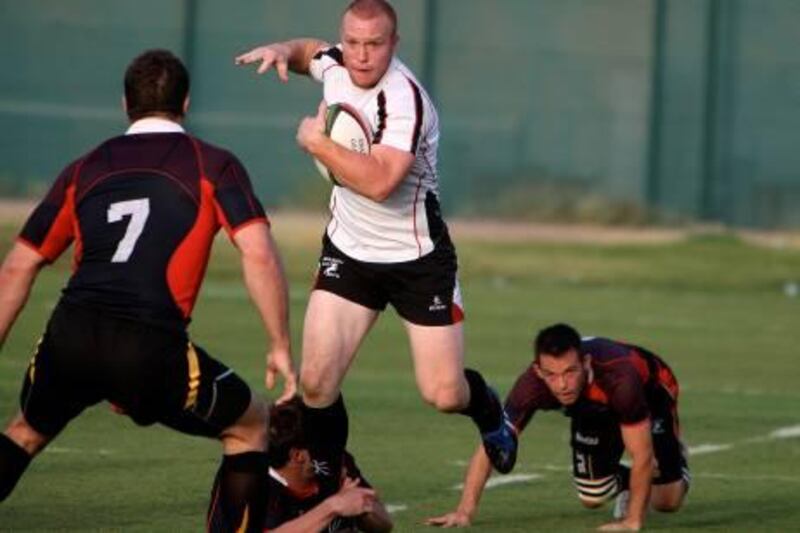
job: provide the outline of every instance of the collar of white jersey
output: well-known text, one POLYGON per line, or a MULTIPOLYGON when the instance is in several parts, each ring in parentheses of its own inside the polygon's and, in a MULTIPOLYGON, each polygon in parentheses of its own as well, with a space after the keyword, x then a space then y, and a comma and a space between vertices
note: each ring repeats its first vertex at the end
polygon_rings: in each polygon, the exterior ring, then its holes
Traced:
POLYGON ((170 120, 158 117, 146 117, 133 122, 126 131, 126 135, 153 133, 185 133, 184 128, 179 124, 170 120))

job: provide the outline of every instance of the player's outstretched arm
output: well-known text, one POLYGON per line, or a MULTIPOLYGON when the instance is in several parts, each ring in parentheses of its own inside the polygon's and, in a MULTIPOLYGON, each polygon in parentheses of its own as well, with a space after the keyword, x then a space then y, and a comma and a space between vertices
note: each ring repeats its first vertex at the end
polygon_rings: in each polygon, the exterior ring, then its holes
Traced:
POLYGON ((309 66, 314 54, 322 48, 329 46, 325 41, 309 38, 303 38, 273 43, 257 47, 235 58, 235 64, 244 65, 260 62, 256 72, 261 75, 274 67, 279 78, 284 82, 288 82, 288 70, 305 75, 309 75, 309 66))
POLYGON ((306 533, 310 531, 320 531, 327 527, 331 521, 338 517, 345 517, 356 516, 372 512, 375 500, 375 492, 371 489, 359 487, 357 479, 346 479, 340 490, 335 494, 329 497, 308 512, 293 520, 285 523, 273 531, 273 533, 306 533))
POLYGON ((630 494, 626 516, 623 520, 606 524, 600 527, 600 531, 639 531, 643 526, 652 483, 654 459, 650 420, 649 418, 635 424, 621 425, 621 431, 624 444, 631 459, 630 494))
POLYGON ((491 474, 492 467, 482 445, 479 444, 470 462, 466 475, 460 502, 455 511, 440 516, 428 518, 425 523, 432 526, 445 527, 465 527, 470 526, 476 514, 481 496, 487 481, 491 474))
POLYGON ((277 401, 281 402, 296 395, 297 380, 291 355, 291 345, 289 329, 288 289, 278 251, 266 223, 253 223, 236 232, 233 239, 240 252, 244 281, 249 294, 260 314, 265 328, 270 338, 271 346, 267 358, 267 366, 265 380, 267 388, 272 389, 275 384, 277 374, 282 375, 285 381, 283 392, 277 401))
POLYGON ((13 246, 0 267, 0 350, 12 326, 27 300, 32 286, 40 269, 45 262, 45 258, 35 251, 24 244, 17 242, 13 246))

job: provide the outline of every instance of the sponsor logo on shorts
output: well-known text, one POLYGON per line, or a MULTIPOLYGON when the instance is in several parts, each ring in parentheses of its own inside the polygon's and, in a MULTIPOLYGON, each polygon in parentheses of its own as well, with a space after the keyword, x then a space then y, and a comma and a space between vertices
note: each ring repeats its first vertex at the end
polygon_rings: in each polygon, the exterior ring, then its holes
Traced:
POLYGON ((599 443, 599 438, 597 437, 586 436, 581 434, 580 432, 576 432, 575 438, 576 442, 586 445, 591 446, 597 446, 599 443))
POLYGON ((429 311, 434 312, 443 311, 447 310, 447 305, 444 304, 440 297, 437 295, 433 297, 432 305, 429 306, 429 311))
POLYGON ((341 277, 339 267, 343 264, 343 260, 333 257, 323 256, 320 262, 320 271, 323 276, 329 278, 333 278, 340 279, 341 277))

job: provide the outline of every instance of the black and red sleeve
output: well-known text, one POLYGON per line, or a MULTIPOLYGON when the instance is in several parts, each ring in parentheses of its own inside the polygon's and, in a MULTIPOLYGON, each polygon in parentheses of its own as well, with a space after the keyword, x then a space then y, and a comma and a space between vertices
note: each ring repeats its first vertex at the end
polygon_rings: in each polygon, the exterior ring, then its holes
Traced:
POLYGON ((18 237, 18 241, 26 245, 37 252, 49 262, 55 261, 71 243, 75 237, 76 225, 74 204, 75 178, 80 166, 80 162, 76 161, 66 167, 61 173, 47 194, 30 215, 18 237))
POLYGON ((255 222, 262 222, 269 223, 263 208, 255 194, 247 171, 237 158, 231 156, 223 167, 215 183, 214 196, 220 223, 226 230, 231 237, 239 230, 248 225, 255 222))

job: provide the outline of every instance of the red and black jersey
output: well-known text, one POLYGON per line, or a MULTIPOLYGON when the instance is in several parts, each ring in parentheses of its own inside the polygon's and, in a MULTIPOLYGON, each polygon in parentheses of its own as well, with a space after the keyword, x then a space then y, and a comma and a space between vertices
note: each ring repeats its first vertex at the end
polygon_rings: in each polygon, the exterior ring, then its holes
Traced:
MULTIPOLYGON (((297 518, 314 508, 339 490, 339 485, 331 482, 333 478, 329 476, 319 477, 317 482, 305 492, 301 493, 292 490, 276 471, 271 469, 269 483, 266 517, 264 527, 265 532, 275 529, 281 525, 297 518)), ((342 532, 357 531, 355 517, 336 517, 322 532, 342 532)), ((348 478, 359 479, 359 485, 366 488, 371 488, 370 484, 363 478, 351 454, 344 452, 343 468, 348 478)))
MULTIPOLYGON (((566 411, 568 415, 586 404, 601 405, 607 408, 620 424, 633 424, 648 418, 652 412, 648 402, 648 389, 661 386, 675 402, 679 391, 678 382, 668 365, 660 358, 647 350, 637 346, 607 339, 594 337, 582 339, 581 354, 590 355, 591 377, 574 408, 566 411)), ((525 428, 536 411, 540 409, 548 410, 561 409, 561 404, 530 365, 518 378, 506 400, 506 409, 518 432, 525 428)))
POLYGON ((114 315, 166 326, 184 328, 189 320, 206 267, 214 237, 220 227, 224 227, 230 236, 247 224, 267 221, 263 208, 255 196, 246 170, 233 154, 181 132, 159 132, 122 135, 108 140, 64 169, 47 195, 34 211, 18 238, 52 262, 74 241, 73 273, 62 295, 64 301, 101 310, 114 315))

